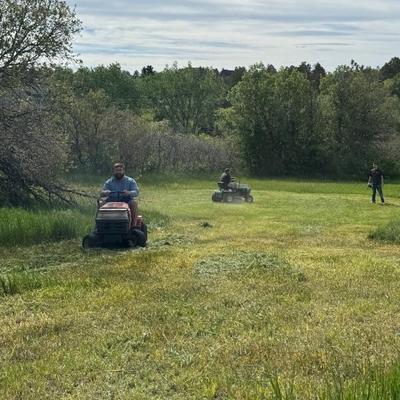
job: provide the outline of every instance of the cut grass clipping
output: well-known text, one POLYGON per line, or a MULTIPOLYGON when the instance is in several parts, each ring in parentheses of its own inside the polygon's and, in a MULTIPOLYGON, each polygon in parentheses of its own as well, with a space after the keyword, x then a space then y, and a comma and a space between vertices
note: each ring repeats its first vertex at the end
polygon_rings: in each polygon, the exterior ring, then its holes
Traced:
POLYGON ((303 272, 299 271, 288 263, 278 258, 277 256, 259 252, 246 252, 242 251, 234 254, 223 254, 209 257, 199 260, 194 267, 195 273, 205 276, 215 277, 215 275, 250 272, 268 272, 281 273, 292 277, 296 277, 299 281, 305 281, 306 277, 303 272))
POLYGON ((395 219, 384 225, 377 228, 377 229, 370 233, 369 238, 380 241, 389 243, 400 244, 400 219, 395 219))

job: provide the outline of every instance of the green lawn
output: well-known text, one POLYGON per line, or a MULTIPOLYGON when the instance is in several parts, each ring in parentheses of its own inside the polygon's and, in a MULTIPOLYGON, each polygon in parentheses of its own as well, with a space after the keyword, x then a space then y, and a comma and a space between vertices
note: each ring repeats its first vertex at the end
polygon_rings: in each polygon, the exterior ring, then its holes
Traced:
MULTIPOLYGON (((174 181, 157 180, 157 186, 144 179, 141 185, 141 208, 150 225, 148 248, 128 251, 81 251, 79 238, 51 243, 51 235, 44 236, 48 243, 14 245, 1 240, 0 257, 0 398, 9 399, 345 399, 400 399, 400 245, 369 239, 371 232, 397 218, 400 213, 400 185, 385 185, 387 205, 370 204, 366 184, 277 180, 251 180, 256 203, 235 205, 213 204, 210 199, 215 183, 210 180, 186 180, 181 178, 174 181)), ((83 224, 72 237, 84 230, 92 211, 76 212, 83 224)))

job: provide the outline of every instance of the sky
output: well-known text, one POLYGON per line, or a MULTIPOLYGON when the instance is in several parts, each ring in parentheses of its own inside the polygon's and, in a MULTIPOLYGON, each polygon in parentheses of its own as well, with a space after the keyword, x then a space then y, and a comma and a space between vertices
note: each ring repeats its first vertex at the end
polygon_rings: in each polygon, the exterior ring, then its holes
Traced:
POLYGON ((150 64, 159 71, 176 61, 181 67, 191 62, 193 66, 205 66, 232 69, 236 66, 249 66, 259 62, 276 66, 299 65, 303 60, 313 65, 319 61, 327 70, 334 70, 338 65, 347 64, 353 59, 360 64, 376 67, 381 66, 395 56, 400 56, 400 0, 261 0, 66 0, 70 5, 76 7, 76 11, 83 24, 83 31, 76 37, 74 48, 86 66, 106 65, 117 62, 125 69, 132 72, 150 64))

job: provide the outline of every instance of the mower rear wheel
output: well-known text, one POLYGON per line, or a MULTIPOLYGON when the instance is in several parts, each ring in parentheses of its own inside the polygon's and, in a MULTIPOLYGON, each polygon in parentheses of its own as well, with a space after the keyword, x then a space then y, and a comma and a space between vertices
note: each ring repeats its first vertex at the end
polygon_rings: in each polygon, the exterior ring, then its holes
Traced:
POLYGON ((147 238, 147 226, 146 228, 146 232, 143 231, 138 229, 134 229, 132 232, 132 239, 131 240, 135 242, 135 246, 145 247, 146 246, 147 238))
POLYGON ((143 233, 145 237, 145 242, 147 242, 148 236, 148 234, 147 225, 143 222, 141 226, 141 230, 143 233))
POLYGON ((246 198, 246 202, 251 203, 255 202, 254 201, 254 197, 251 195, 250 195, 246 198))

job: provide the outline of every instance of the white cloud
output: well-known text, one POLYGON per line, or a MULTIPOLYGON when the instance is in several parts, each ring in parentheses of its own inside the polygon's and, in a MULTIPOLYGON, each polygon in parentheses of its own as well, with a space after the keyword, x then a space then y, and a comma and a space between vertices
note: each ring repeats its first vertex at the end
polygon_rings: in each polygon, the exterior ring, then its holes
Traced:
POLYGON ((194 65, 205 65, 229 68, 240 65, 250 65, 260 61, 278 66, 298 63, 305 61, 312 63, 320 62, 330 69, 354 59, 363 64, 375 66, 381 65, 397 54, 398 29, 400 17, 400 3, 396 0, 367 0, 350 2, 346 0, 325 1, 309 0, 201 0, 178 1, 174 0, 149 0, 145 1, 131 0, 78 0, 77 12, 83 23, 85 29, 77 40, 75 48, 86 65, 106 64, 117 61, 125 68, 132 71, 148 64, 160 69, 176 60, 181 66, 191 60, 194 65))

